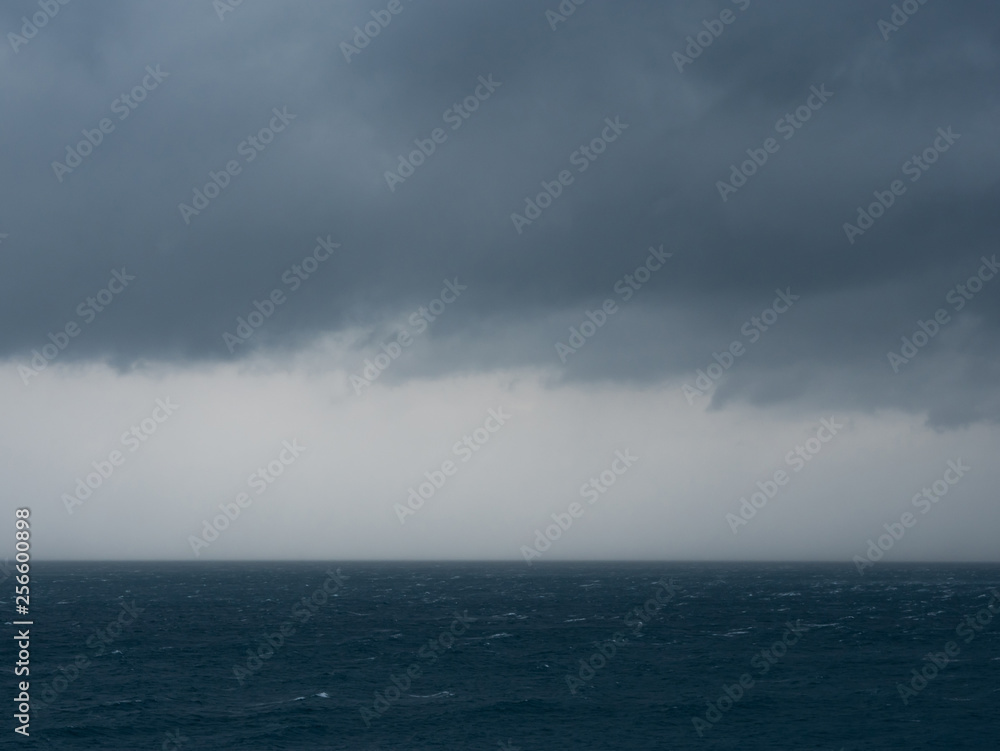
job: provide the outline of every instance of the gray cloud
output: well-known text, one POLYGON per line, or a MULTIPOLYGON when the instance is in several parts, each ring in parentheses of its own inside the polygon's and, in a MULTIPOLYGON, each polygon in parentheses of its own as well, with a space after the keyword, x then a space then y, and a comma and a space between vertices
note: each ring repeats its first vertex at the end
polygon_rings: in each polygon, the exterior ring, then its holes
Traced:
MULTIPOLYGON (((553 32, 539 2, 402 4, 403 11, 348 64, 339 46, 382 5, 357 2, 241 5, 220 22, 209 2, 68 4, 27 45, 0 51, 9 161, 0 185, 0 354, 22 364, 70 320, 84 328, 61 356, 65 361, 104 360, 126 369, 141 361, 192 363, 244 356, 255 347, 287 353, 324 334, 365 329, 353 366, 452 277, 470 285, 456 307, 431 327, 424 347, 385 376, 394 379, 526 365, 557 367, 557 379, 639 383, 693 376, 740 335, 741 324, 771 303, 775 289, 790 287, 802 299, 727 372, 713 398, 715 408, 737 401, 925 412, 933 425, 950 426, 999 417, 997 340, 1000 306, 992 281, 897 375, 885 355, 945 303, 945 295, 997 250, 997 9, 929 3, 886 41, 875 26, 891 5, 851 2, 827 5, 702 2, 681 6, 587 2, 553 32), (552 346, 597 305, 660 243, 675 256, 563 367, 552 346), (289 297, 249 344, 229 355, 221 336, 277 286, 289 297), (853 245, 841 227, 896 178, 908 189, 853 245), (565 168, 574 182, 520 235, 509 217, 565 168), (715 185, 772 136, 781 148, 725 203, 715 185), (115 128, 60 184, 50 165, 107 116, 115 128), (383 174, 440 126, 448 139, 392 193, 383 174), (177 208, 232 159, 242 171, 187 225, 177 208), (280 278, 327 235, 343 247, 293 293, 280 278), (124 266, 137 280, 85 326, 75 309, 124 266), (736 19, 681 73, 671 57, 726 7, 736 19), (948 125, 962 137, 915 183, 900 170, 948 125), (774 126, 822 84, 834 94, 787 142, 774 126), (283 106, 296 118, 249 164, 238 148, 283 106), (616 116, 629 126, 582 174, 569 160, 616 116), (453 131, 443 115, 490 74, 502 85, 453 131), (157 64, 170 75, 121 121, 111 107, 157 64)), ((37 5, 24 2, 0 10, 0 30, 16 31, 37 5)))

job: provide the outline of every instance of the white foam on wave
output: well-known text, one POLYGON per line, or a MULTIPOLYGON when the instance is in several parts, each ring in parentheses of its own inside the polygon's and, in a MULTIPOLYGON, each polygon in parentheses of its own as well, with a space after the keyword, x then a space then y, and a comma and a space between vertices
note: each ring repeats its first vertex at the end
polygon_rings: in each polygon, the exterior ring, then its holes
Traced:
POLYGON ((448 691, 444 691, 436 693, 429 695, 408 695, 412 698, 439 698, 443 697, 454 696, 454 694, 448 691))

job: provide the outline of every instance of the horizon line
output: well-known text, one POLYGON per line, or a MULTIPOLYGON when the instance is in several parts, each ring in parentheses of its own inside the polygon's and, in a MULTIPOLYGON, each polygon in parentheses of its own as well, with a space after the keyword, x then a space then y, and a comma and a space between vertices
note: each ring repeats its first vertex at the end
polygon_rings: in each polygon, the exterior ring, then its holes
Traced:
MULTIPOLYGON (((833 564, 854 565, 854 560, 832 559, 612 559, 570 559, 537 561, 527 564, 522 559, 510 558, 497 559, 477 558, 432 559, 388 558, 277 558, 193 560, 188 558, 98 559, 33 558, 30 563, 189 563, 193 564, 234 563, 449 563, 520 563, 527 567, 564 564, 613 563, 714 564, 833 564)), ((935 559, 931 560, 913 560, 879 561, 877 566, 908 565, 1000 565, 1000 559, 980 560, 935 559)))

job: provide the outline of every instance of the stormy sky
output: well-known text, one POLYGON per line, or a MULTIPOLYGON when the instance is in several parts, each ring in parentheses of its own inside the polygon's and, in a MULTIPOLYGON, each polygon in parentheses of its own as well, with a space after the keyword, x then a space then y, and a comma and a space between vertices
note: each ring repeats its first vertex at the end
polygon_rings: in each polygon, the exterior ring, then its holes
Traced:
POLYGON ((31 507, 33 552, 40 558, 247 559, 251 558, 726 559, 920 560, 996 560, 1000 399, 998 221, 1000 10, 987 3, 722 0, 672 3, 415 0, 107 2, 15 1, 0 8, 4 159, 0 188, 0 391, 4 516, 31 507))

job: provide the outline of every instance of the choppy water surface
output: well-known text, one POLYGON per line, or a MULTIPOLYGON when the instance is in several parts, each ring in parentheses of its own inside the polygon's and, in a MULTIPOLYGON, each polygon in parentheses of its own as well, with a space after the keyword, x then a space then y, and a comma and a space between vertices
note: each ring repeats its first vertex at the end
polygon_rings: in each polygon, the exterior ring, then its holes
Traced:
POLYGON ((252 564, 35 564, 32 594, 32 739, 38 748, 73 749, 545 749, 995 749, 1000 723, 1000 625, 988 606, 1000 609, 998 567, 879 565, 860 576, 852 565, 549 564, 252 564))

